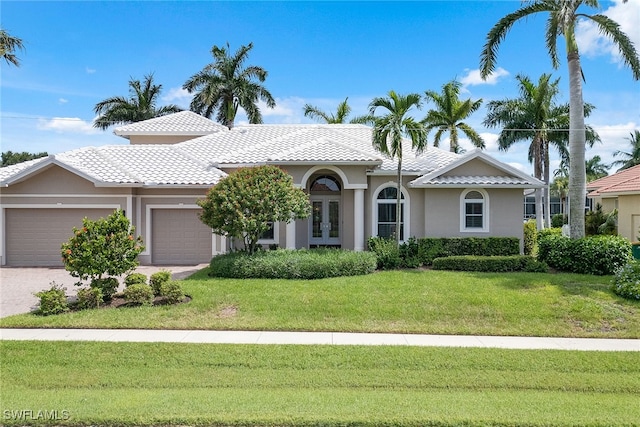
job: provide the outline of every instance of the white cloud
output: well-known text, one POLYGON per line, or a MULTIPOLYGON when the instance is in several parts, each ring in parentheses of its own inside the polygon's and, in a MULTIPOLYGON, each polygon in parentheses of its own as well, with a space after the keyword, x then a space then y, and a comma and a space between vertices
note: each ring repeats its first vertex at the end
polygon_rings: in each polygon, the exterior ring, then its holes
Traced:
MULTIPOLYGON (((609 39, 601 35, 596 24, 590 20, 580 20, 576 28, 576 36, 579 48, 581 53, 589 57, 605 55, 611 56, 612 61, 621 63, 621 59, 618 50, 609 39)), ((627 34, 636 47, 640 46, 640 26, 638 20, 640 13, 640 2, 636 1, 632 1, 624 3, 620 0, 614 0, 614 5, 605 10, 602 14, 607 16, 619 24, 621 31, 627 34)))
POLYGON ((95 69, 91 69, 93 68, 86 67, 85 70, 87 74, 92 74, 96 73, 97 70, 95 69))
POLYGON ((490 74, 486 79, 482 79, 479 69, 470 70, 466 69, 466 75, 461 78, 460 81, 464 87, 468 86, 481 85, 493 85, 497 84, 499 79, 502 77, 508 76, 510 73, 506 70, 500 67, 498 67, 495 71, 490 74))
POLYGON ((60 103, 58 104, 64 104, 68 103, 68 100, 64 98, 59 98, 58 102, 60 103))
POLYGON ((87 135, 99 133, 100 131, 92 126, 92 122, 88 122, 78 118, 55 117, 51 119, 39 119, 37 125, 37 129, 42 130, 49 130, 58 133, 85 134, 87 135))
POLYGON ((161 97, 161 101, 168 103, 173 103, 177 105, 182 108, 188 109, 191 101, 194 96, 180 86, 175 88, 170 88, 167 93, 161 97))

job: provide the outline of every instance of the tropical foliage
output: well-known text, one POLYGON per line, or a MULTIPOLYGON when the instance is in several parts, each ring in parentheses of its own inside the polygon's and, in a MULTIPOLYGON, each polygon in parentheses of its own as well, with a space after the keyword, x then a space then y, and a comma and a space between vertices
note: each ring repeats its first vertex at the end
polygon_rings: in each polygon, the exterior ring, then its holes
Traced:
MULTIPOLYGON (((348 104, 348 96, 345 100, 339 103, 336 109, 336 113, 328 113, 323 111, 318 107, 307 104, 303 107, 305 117, 307 117, 329 124, 341 124, 346 123, 348 117, 351 112, 351 108, 348 104)), ((359 116, 349 120, 349 123, 356 124, 360 124, 369 123, 372 119, 368 116, 359 116)))
POLYGON ((613 156, 616 157, 620 156, 622 159, 612 162, 612 166, 620 166, 619 170, 623 170, 640 164, 640 130, 635 130, 634 132, 630 133, 630 137, 627 138, 631 146, 630 151, 626 152, 618 150, 613 153, 613 156))
POLYGON ((21 62, 15 53, 18 50, 24 51, 23 41, 21 39, 11 35, 4 29, 0 29, 0 56, 7 62, 5 63, 19 67, 21 62))
POLYGON ((215 113, 217 121, 231 129, 234 125, 238 108, 242 108, 246 113, 250 123, 255 124, 262 123, 262 115, 258 106, 258 100, 264 101, 269 108, 274 108, 276 104, 272 95, 262 84, 268 75, 267 71, 258 66, 243 66, 254 43, 243 45, 231 56, 229 43, 226 47, 212 46, 211 53, 215 60, 186 81, 182 88, 195 95, 190 103, 190 110, 209 118, 215 113))
POLYGON ((96 104, 93 111, 99 116, 95 119, 93 126, 100 129, 105 130, 112 125, 117 124, 125 124, 142 121, 178 112, 183 109, 173 104, 157 108, 157 102, 163 85, 154 84, 153 79, 153 73, 145 76, 143 83, 133 78, 129 80, 129 97, 117 96, 106 99, 96 104))
POLYGON ((401 202, 403 143, 404 136, 408 136, 412 144, 412 148, 419 152, 423 151, 426 147, 427 141, 427 132, 425 126, 408 115, 413 108, 421 108, 420 94, 413 93, 406 95, 400 95, 391 89, 387 97, 378 97, 373 99, 369 106, 370 114, 373 118, 374 126, 372 134, 372 143, 375 149, 393 159, 397 158, 398 162, 397 170, 396 209, 396 220, 395 235, 398 245, 401 239, 401 202), (377 109, 383 109, 386 113, 381 116, 375 116, 377 109))
POLYGON ((6 151, 1 154, 1 162, 0 167, 8 166, 32 160, 39 158, 48 156, 47 152, 34 153, 24 152, 18 152, 6 151))
POLYGON ((584 6, 598 8, 600 3, 596 0, 535 0, 527 2, 519 9, 502 18, 489 32, 481 55, 480 66, 481 76, 486 79, 496 68, 498 48, 516 22, 540 13, 549 13, 545 36, 546 46, 554 68, 558 68, 560 62, 558 57, 557 46, 558 36, 564 36, 569 76, 570 98, 569 154, 571 158, 569 180, 569 198, 574 201, 570 206, 570 235, 573 239, 584 237, 585 233, 584 210, 583 200, 586 193, 585 152, 585 142, 584 103, 582 93, 583 70, 580 64, 580 56, 575 31, 580 19, 588 20, 595 24, 601 34, 609 38, 617 48, 623 62, 631 68, 635 80, 640 79, 640 60, 632 41, 620 28, 619 24, 607 16, 599 14, 590 15, 577 10, 584 6))
POLYGON ((450 141, 450 152, 460 152, 458 131, 461 130, 471 141, 477 148, 485 148, 485 144, 482 138, 476 131, 463 121, 480 108, 482 103, 482 99, 474 101, 470 99, 463 101, 459 99, 459 95, 461 87, 461 83, 457 81, 452 81, 442 86, 442 93, 431 91, 425 91, 426 98, 435 104, 435 108, 428 111, 426 116, 422 121, 426 128, 427 134, 436 129, 433 145, 438 147, 443 136, 448 133, 450 141))
POLYGON ((206 198, 198 201, 203 210, 200 215, 201 221, 213 229, 214 233, 239 239, 244 243, 243 250, 251 254, 258 250, 258 239, 277 222, 289 223, 293 220, 306 218, 310 213, 309 197, 301 190, 293 186, 293 178, 285 172, 274 166, 261 166, 252 168, 242 168, 224 178, 209 191, 206 198))

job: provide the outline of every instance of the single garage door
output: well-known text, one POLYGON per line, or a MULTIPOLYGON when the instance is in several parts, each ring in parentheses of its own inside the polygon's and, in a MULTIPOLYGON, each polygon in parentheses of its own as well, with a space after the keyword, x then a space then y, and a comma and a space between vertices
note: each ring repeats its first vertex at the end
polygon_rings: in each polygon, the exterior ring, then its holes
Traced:
POLYGON ((62 266, 60 250, 61 245, 73 236, 73 227, 81 228, 84 216, 93 219, 110 216, 112 209, 38 209, 9 208, 5 210, 6 250, 6 264, 10 266, 55 267, 62 266))
POLYGON ((191 265, 210 262, 212 255, 212 233, 210 228, 201 222, 198 217, 199 209, 152 209, 152 263, 159 265, 191 265))

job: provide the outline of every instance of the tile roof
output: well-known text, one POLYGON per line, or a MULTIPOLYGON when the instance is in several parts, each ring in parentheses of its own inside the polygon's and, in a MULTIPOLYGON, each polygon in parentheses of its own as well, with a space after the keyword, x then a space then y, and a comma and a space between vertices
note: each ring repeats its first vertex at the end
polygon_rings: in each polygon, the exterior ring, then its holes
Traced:
POLYGON ((605 194, 620 193, 640 193, 640 165, 636 165, 636 166, 620 171, 612 175, 607 176, 591 182, 587 184, 587 190, 593 190, 587 195, 591 197, 605 194))
POLYGON ((125 137, 131 135, 204 135, 221 131, 227 131, 226 127, 215 122, 201 115, 188 111, 182 111, 180 112, 143 121, 120 126, 114 129, 114 134, 125 137))
POLYGON ((531 181, 522 179, 517 177, 505 176, 441 176, 430 179, 419 181, 420 185, 425 186, 458 186, 462 185, 467 186, 480 185, 485 186, 489 185, 494 186, 515 187, 519 188, 530 185, 531 181))

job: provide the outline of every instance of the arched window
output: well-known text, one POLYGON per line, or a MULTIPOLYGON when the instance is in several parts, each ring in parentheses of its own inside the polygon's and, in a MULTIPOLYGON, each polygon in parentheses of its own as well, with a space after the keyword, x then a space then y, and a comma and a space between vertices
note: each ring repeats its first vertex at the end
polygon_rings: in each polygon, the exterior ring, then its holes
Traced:
POLYGON ((328 176, 320 176, 314 180, 310 187, 310 191, 315 192, 340 192, 341 188, 339 183, 334 177, 328 176))
POLYGON ((461 231, 482 232, 489 231, 488 196, 486 192, 480 188, 476 190, 466 190, 461 195, 461 222, 460 227, 461 231))
MULTIPOLYGON (((389 186, 380 190, 377 196, 376 201, 377 227, 377 236, 381 237, 390 238, 396 236, 396 218, 397 188, 389 186)), ((404 240, 405 210, 405 199, 404 194, 401 193, 401 207, 400 230, 400 240, 404 240)))

